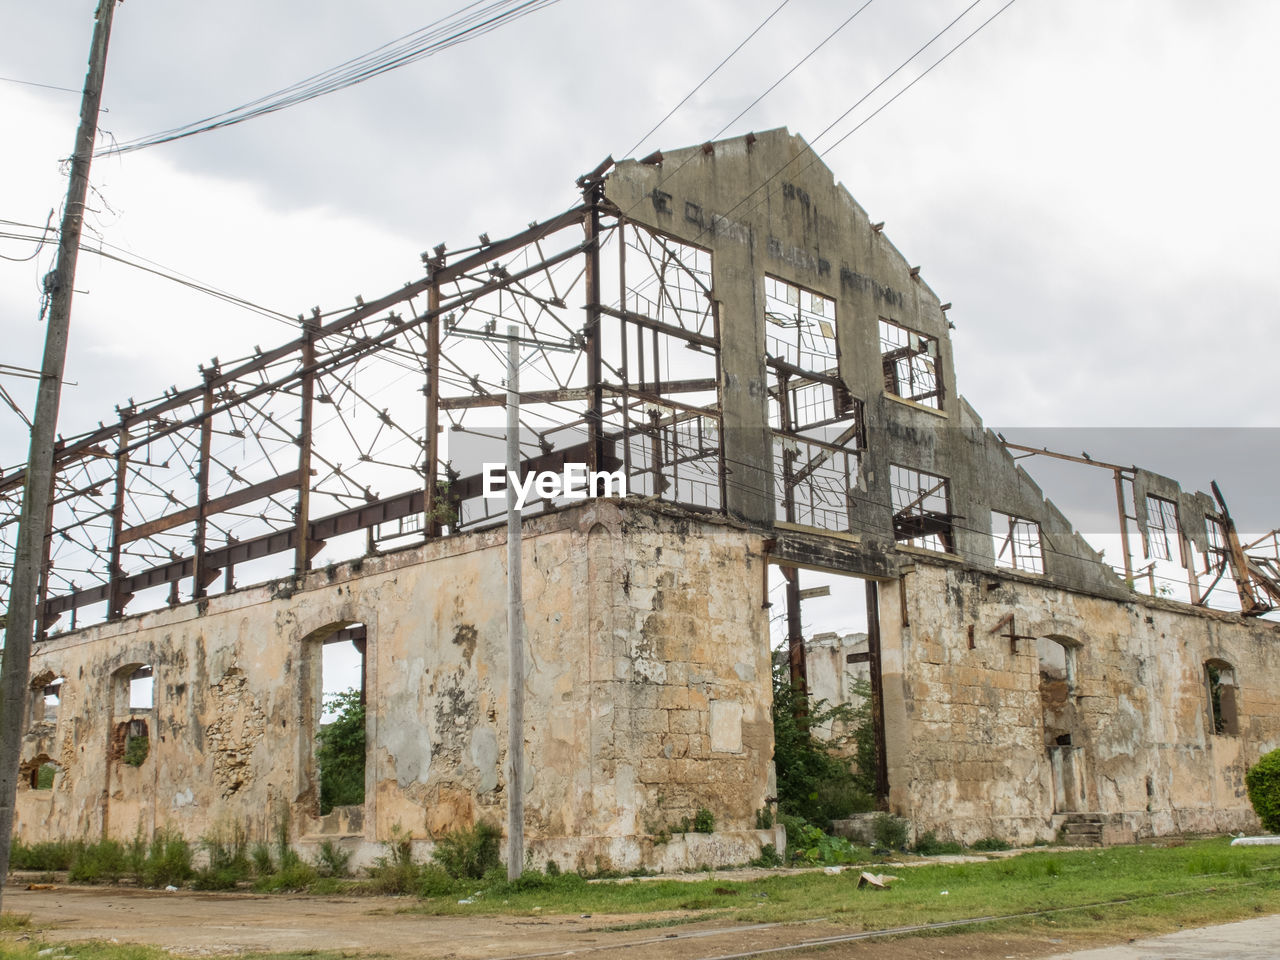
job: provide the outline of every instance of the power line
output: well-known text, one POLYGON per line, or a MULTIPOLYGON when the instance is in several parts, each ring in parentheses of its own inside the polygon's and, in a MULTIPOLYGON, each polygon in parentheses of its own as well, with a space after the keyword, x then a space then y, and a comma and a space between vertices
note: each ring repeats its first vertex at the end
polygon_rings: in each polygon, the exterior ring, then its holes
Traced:
POLYGON ((0 81, 42 88, 71 93, 76 94, 81 94, 81 90, 37 82, 7 77, 0 77, 0 81))
POLYGON ((708 82, 752 39, 791 1, 784 0, 725 57, 653 127, 641 137, 634 145, 624 152, 624 156, 632 154, 651 136, 660 128, 696 94, 708 82))
POLYGON ((338 91, 474 39, 554 4, 560 0, 499 0, 486 6, 473 2, 446 16, 367 53, 252 101, 184 125, 101 149, 95 155, 123 154, 239 123, 338 91))

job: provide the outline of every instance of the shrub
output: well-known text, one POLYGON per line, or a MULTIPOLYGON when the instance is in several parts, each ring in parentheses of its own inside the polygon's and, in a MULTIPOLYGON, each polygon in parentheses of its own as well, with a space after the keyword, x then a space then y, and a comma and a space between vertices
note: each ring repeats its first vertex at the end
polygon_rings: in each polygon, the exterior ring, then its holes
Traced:
POLYGON ((874 731, 867 684, 856 685, 852 693, 865 698, 857 708, 844 704, 831 707, 825 701, 809 702, 791 684, 787 663, 776 663, 773 678, 773 718, 779 813, 800 817, 815 824, 828 826, 831 820, 874 809, 873 789, 875 764, 874 731), (837 722, 852 731, 846 741, 829 742, 812 737, 812 728, 829 722, 837 722), (839 747, 854 747, 856 770, 851 769, 849 760, 836 752, 839 747))
POLYGON ((94 844, 86 845, 79 851, 70 865, 68 878, 71 883, 115 883, 128 870, 128 856, 124 845, 117 841, 108 839, 94 844))
POLYGON ((274 872, 274 865, 270 848, 267 844, 260 842, 251 847, 250 854, 254 872, 259 876, 264 876, 274 872))
POLYGON ((500 831, 495 827, 481 820, 468 829, 453 831, 439 838, 432 857, 451 877, 480 879, 488 870, 500 865, 499 852, 500 831))
POLYGON ((692 827, 694 832, 705 833, 710 833, 714 832, 715 820, 711 811, 704 807, 698 809, 693 820, 692 827))
POLYGON ((44 871, 67 870, 84 847, 83 842, 59 841, 42 842, 29 846, 16 839, 12 842, 10 858, 10 869, 44 871))
POLYGON ((149 738, 145 735, 128 736, 124 753, 122 758, 124 763, 139 768, 145 761, 149 754, 149 738))
POLYGON ((765 868, 771 868, 781 866, 783 862, 782 858, 778 853, 774 844, 769 843, 762 846, 760 855, 749 862, 751 866, 765 868))
POLYGON ((906 849, 908 829, 906 821, 882 812, 874 818, 872 827, 874 840, 878 846, 894 850, 902 850, 906 849))
POLYGON ((971 845, 971 849, 981 852, 1003 851, 1011 849, 1011 845, 1007 842, 997 837, 990 836, 980 839, 971 845))
POLYGON ((240 881, 247 880, 250 873, 250 864, 246 853, 247 843, 247 833, 242 823, 236 822, 228 824, 220 824, 201 840, 208 855, 208 865, 196 873, 192 886, 199 890, 225 890, 234 889, 240 881))
POLYGON ((349 875, 349 863, 352 852, 344 850, 330 840, 324 840, 319 848, 317 868, 321 876, 328 877, 345 877, 349 875))
POLYGON ((422 865, 415 862, 412 852, 412 834, 403 832, 398 825, 392 830, 392 839, 385 844, 387 852, 378 858, 369 871, 375 891, 387 894, 404 894, 414 892, 419 886, 422 865))
POLYGON ((1276 749, 1262 756, 1256 764, 1248 770, 1245 780, 1250 801, 1264 828, 1271 833, 1280 833, 1280 749, 1276 749))
POLYGON ((148 887, 160 887, 185 883, 193 877, 191 847, 179 833, 161 830, 155 833, 141 858, 141 862, 135 870, 135 876, 142 885, 148 887))
POLYGON ((418 895, 425 898, 453 895, 461 889, 459 881, 448 874, 444 869, 434 864, 423 865, 419 873, 417 888, 418 895))
POLYGON ((770 808, 768 806, 757 809, 755 816, 755 821, 756 829, 760 830, 769 829, 774 826, 774 819, 773 814, 770 808))
POLYGON ((940 841, 932 830, 918 837, 912 851, 923 856, 931 856, 947 854, 959 854, 964 850, 960 843, 940 841))

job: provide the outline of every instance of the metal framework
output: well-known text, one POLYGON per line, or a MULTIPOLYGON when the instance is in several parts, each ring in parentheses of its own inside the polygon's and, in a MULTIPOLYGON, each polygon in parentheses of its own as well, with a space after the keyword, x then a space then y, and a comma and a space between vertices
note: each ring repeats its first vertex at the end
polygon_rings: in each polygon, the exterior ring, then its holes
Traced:
MULTIPOLYGON (((727 482, 720 397, 720 321, 712 291, 711 252, 629 220, 603 198, 608 160, 578 180, 584 202, 508 238, 453 252, 441 245, 423 256, 426 276, 386 296, 336 313, 299 316, 300 332, 291 342, 228 363, 217 358, 200 367, 200 383, 116 408, 116 420, 58 444, 39 600, 41 637, 65 617, 70 628, 233 589, 239 577, 257 581, 307 572, 320 559, 331 562, 463 531, 495 520, 502 506, 483 498, 480 464, 468 451, 502 429, 505 358, 489 333, 512 322, 520 326, 525 369, 521 376, 521 446, 527 470, 559 469, 566 461, 626 474, 630 493, 721 511, 727 482)), ((849 525, 845 505, 861 436, 860 413, 835 373, 833 335, 829 363, 772 361, 789 408, 777 426, 789 472, 779 491, 780 515, 842 530, 849 525), (840 427, 834 440, 813 432, 820 425, 840 427), (806 396, 818 388, 835 404, 806 396)), ((25 469, 0 473, 0 552, 12 551, 25 469)))

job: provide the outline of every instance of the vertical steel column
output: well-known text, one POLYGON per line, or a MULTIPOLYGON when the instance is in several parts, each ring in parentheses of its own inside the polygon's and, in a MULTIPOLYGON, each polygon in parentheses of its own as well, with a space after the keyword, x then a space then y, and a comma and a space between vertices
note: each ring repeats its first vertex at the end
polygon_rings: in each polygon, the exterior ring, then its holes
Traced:
POLYGON ((807 668, 801 612, 801 600, 798 568, 786 566, 781 568, 786 582, 786 596, 790 677, 793 688, 799 691, 802 698, 796 712, 797 717, 807 715, 807 698, 809 691, 807 683, 807 668))
POLYGON ((298 478, 298 496, 295 523, 295 575, 300 576, 306 573, 310 565, 310 535, 309 512, 314 392, 315 337, 319 327, 319 317, 304 320, 304 334, 301 350, 301 361, 302 369, 300 411, 298 478))
POLYGON ((213 380, 218 375, 219 369, 215 366, 203 371, 205 383, 200 423, 199 462, 197 473, 197 513, 195 534, 193 539, 194 549, 194 559, 192 599, 204 598, 210 579, 206 564, 207 518, 209 491, 213 409, 213 380))
MULTIPOLYGON (((439 452, 439 422, 440 288, 438 282, 433 282, 428 291, 427 354, 426 413, 424 431, 424 512, 423 523, 424 537, 429 539, 440 535, 442 526, 439 519, 437 479, 439 452)), ((431 266, 434 274, 435 262, 431 266)))
POLYGON ((122 548, 123 514, 128 472, 128 450, 129 440, 128 417, 130 411, 121 411, 116 465, 114 498, 111 516, 111 535, 108 576, 108 620, 117 619, 122 616, 126 600, 122 593, 121 580, 122 570, 120 561, 122 548))
POLYGON ((872 702, 872 714, 876 756, 875 791, 877 800, 886 800, 889 792, 888 781, 881 659, 881 638, 879 617, 878 584, 868 579, 865 583, 866 591, 866 609, 868 628, 868 648, 872 702))
POLYGON ((47 636, 48 623, 45 611, 45 603, 48 592, 48 583, 52 570, 51 556, 55 501, 56 478, 57 474, 56 468, 51 473, 48 500, 48 507, 42 539, 42 549, 35 608, 37 637, 44 640, 47 636))
POLYGON ((588 185, 584 198, 589 204, 584 220, 587 242, 585 272, 587 327, 589 361, 588 366, 588 385, 590 392, 590 410, 588 414, 589 470, 596 471, 603 469, 603 410, 600 281, 600 211, 599 206, 603 191, 602 181, 593 180, 588 185))
POLYGON ((519 476, 522 459, 519 443, 519 357, 518 326, 508 325, 508 365, 506 395, 506 467, 508 474, 506 489, 507 523, 508 636, 509 644, 507 809, 508 817, 508 879, 518 879, 522 874, 524 849, 524 686, 525 682, 524 619, 522 578, 522 522, 512 478, 519 476))

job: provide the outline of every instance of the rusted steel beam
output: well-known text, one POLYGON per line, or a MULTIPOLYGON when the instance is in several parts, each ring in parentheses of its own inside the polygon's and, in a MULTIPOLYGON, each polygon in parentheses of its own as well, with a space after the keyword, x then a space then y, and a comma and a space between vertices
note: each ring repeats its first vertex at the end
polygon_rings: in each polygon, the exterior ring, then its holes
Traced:
POLYGON ((428 290, 428 306, 430 317, 427 323, 427 361, 426 405, 424 429, 424 504, 423 531, 426 538, 438 537, 442 531, 437 504, 437 477, 439 454, 439 413, 441 406, 439 369, 440 363, 440 285, 435 279, 436 270, 443 267, 443 263, 434 261, 429 264, 432 282, 428 290))
MULTIPOLYGON (((206 508, 207 515, 212 516, 287 490, 296 489, 298 485, 298 473, 294 471, 208 501, 206 508)), ((153 536, 158 533, 195 521, 198 516, 198 507, 191 507, 121 531, 120 542, 124 543, 153 536)))
POLYGON ((201 402, 202 415, 198 425, 200 429, 196 478, 197 492, 195 531, 193 540, 195 561, 193 574, 192 597, 198 599, 205 596, 207 586, 211 580, 206 554, 212 431, 212 411, 214 400, 212 382, 218 371, 216 366, 205 371, 205 387, 201 402))
POLYGON ((1211 489, 1218 503, 1222 513, 1222 522, 1227 558, 1236 584, 1241 607, 1241 613, 1246 616, 1256 616, 1267 612, 1272 608, 1257 596, 1248 559, 1244 553, 1235 525, 1216 481, 1211 481, 1211 489))
POLYGON ((1001 438, 1000 442, 1007 449, 1016 450, 1034 455, 1047 456, 1056 459, 1118 471, 1132 473, 1136 470, 1135 466, 1124 466, 1090 458, 1074 456, 1051 451, 1047 449, 1026 446, 1010 442, 1001 438))
MULTIPOLYGON (((309 538, 313 543, 322 543, 335 537, 419 513, 423 510, 425 497, 423 489, 416 489, 313 520, 310 524, 309 538)), ((297 528, 288 528, 207 551, 206 563, 210 569, 216 570, 296 549, 297 528)), ((193 557, 182 557, 119 579, 119 588, 129 595, 150 587, 168 583, 194 575, 193 557)), ((107 599, 109 591, 108 584, 47 599, 45 606, 46 616, 54 616, 107 599)), ((589 445, 585 443, 524 460, 525 472, 558 471, 567 463, 585 462, 589 445)), ((481 496, 483 492, 483 475, 475 474, 455 481, 450 488, 452 496, 462 500, 481 496)), ((606 454, 601 469, 614 469, 620 464, 616 457, 606 454)))
POLYGON ((654 332, 670 335, 688 342, 714 349, 718 348, 718 339, 688 330, 678 326, 653 319, 645 315, 628 310, 615 308, 601 304, 597 307, 599 313, 639 325, 654 332))
MULTIPOLYGON (((394 306, 421 294, 434 282, 446 283, 513 251, 582 221, 586 205, 579 205, 510 237, 490 244, 480 251, 443 267, 429 277, 409 284, 377 300, 364 303, 320 328, 317 336, 322 339, 337 334, 394 306)), ((215 390, 266 368, 300 349, 302 336, 219 373, 212 383, 215 390)), ((60 470, 73 460, 88 456, 105 455, 93 449, 111 441, 117 432, 114 426, 89 432, 64 445, 56 454, 56 466, 60 470)), ((202 385, 175 392, 149 407, 131 411, 130 423, 160 419, 163 415, 200 401, 204 389, 202 385)), ((441 312, 509 285, 580 252, 583 247, 576 246, 535 266, 454 298, 440 307, 441 312)), ((398 331, 390 331, 380 336, 333 354, 334 361, 326 360, 316 369, 323 370, 360 352, 370 352, 398 331)), ((278 389, 301 378, 302 371, 295 371, 288 376, 265 383, 246 394, 245 398, 278 389)), ((26 470, 24 465, 0 480, 0 492, 25 484, 26 470)), ((197 423, 199 416, 167 422, 157 433, 147 435, 151 439, 197 423)), ((407 323, 410 328, 428 319, 428 314, 407 323)), ((214 413, 221 412, 235 402, 216 406, 214 413)))
POLYGON ((601 221, 599 202, 603 194, 603 183, 598 179, 591 179, 584 188, 584 197, 589 200, 583 217, 586 236, 586 252, 585 275, 586 299, 587 379, 590 392, 588 418, 589 449, 587 462, 590 470, 599 470, 603 454, 603 400, 602 379, 603 357, 601 319, 601 278, 600 243, 601 221))
MULTIPOLYGON (((636 398, 658 403, 664 402, 665 395, 672 394, 706 392, 717 390, 717 381, 709 378, 668 381, 658 384, 659 392, 643 391, 616 384, 602 383, 599 388, 607 395, 636 398)), ((593 390, 587 387, 579 387, 548 390, 521 392, 521 405, 544 403, 575 402, 590 399, 593 390)), ((460 397, 442 397, 439 402, 439 410, 452 410, 502 406, 503 398, 495 393, 476 396, 460 397)))
POLYGON ((296 575, 303 575, 309 568, 311 559, 309 538, 306 534, 309 529, 314 394, 315 390, 315 339, 320 320, 316 317, 306 322, 306 327, 300 349, 301 366, 304 371, 301 382, 299 433, 297 439, 299 450, 298 468, 296 473, 297 495, 295 518, 295 555, 294 570, 296 575))
POLYGON ((873 730, 876 756, 875 793, 877 801, 887 801, 889 790, 886 739, 884 713, 878 587, 876 582, 867 579, 865 583, 868 632, 868 646, 867 657, 870 667, 873 730))
POLYGON ((108 600, 107 619, 115 619, 122 616, 128 597, 121 585, 121 549, 123 542, 123 522, 124 502, 127 486, 129 434, 126 417, 122 414, 118 432, 118 450, 116 456, 115 486, 111 519, 111 540, 108 564, 108 600))

